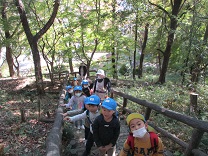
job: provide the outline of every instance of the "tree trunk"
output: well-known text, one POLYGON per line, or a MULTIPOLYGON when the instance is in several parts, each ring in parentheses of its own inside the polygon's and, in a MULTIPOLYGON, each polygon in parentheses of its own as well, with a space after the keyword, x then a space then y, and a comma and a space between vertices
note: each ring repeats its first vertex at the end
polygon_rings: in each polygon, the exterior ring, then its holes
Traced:
MULTIPOLYGON (((113 78, 116 79, 118 78, 117 75, 116 58, 115 60, 116 56, 116 51, 115 46, 116 48, 116 41, 117 43, 116 39, 115 34, 114 32, 112 35, 112 40, 113 42, 112 47, 113 45, 112 50, 112 55, 111 59, 112 63, 113 74, 113 78)), ((117 1, 113 0, 112 5, 112 23, 113 27, 116 27, 115 23, 116 17, 116 2, 117 1)))
POLYGON ((136 54, 137 46, 138 36, 137 32, 138 28, 138 23, 137 25, 138 21, 138 13, 136 13, 135 28, 135 35, 134 44, 134 48, 133 63, 133 79, 135 79, 136 71, 136 54))
MULTIPOLYGON (((204 66, 203 62, 203 58, 200 54, 200 52, 197 52, 195 61, 192 66, 190 70, 191 76, 191 82, 198 83, 200 78, 201 73, 205 68, 206 70, 206 66, 208 66, 208 64, 205 64, 204 66)), ((205 46, 207 44, 208 32, 208 23, 207 23, 205 32, 203 41, 205 46)))
POLYGON ((145 27, 144 40, 142 45, 142 49, 140 58, 140 62, 138 70, 138 78, 141 78, 142 76, 143 70, 143 66, 144 54, 147 42, 148 36, 148 30, 149 24, 146 24, 145 27))
POLYGON ((43 82, 41 66, 39 50, 38 49, 38 41, 41 37, 42 35, 46 33, 46 31, 50 28, 53 23, 58 11, 60 0, 55 0, 53 11, 51 17, 50 15, 50 19, 48 21, 40 31, 34 36, 33 35, 30 29, 24 6, 22 0, 15 0, 15 3, 19 13, 21 21, 23 27, 29 43, 32 51, 33 58, 35 71, 36 83, 37 91, 39 95, 44 94, 46 94, 45 93, 42 82, 43 82))
POLYGON ((164 50, 164 56, 163 60, 162 67, 158 82, 163 84, 164 83, 165 83, 166 74, 168 67, 169 61, 171 54, 171 49, 174 41, 174 37, 177 26, 177 16, 181 8, 181 6, 182 0, 174 0, 174 2, 172 6, 172 13, 173 14, 169 15, 170 19, 170 29, 167 40, 165 52, 164 50))
POLYGON ((6 46, 6 58, 9 68, 10 77, 14 77, 15 75, 14 69, 13 67, 14 61, 13 63, 12 50, 10 47, 11 46, 6 46))
POLYGON ((116 66, 115 53, 115 47, 113 47, 112 50, 112 59, 111 57, 112 64, 113 74, 113 78, 116 79, 117 75, 116 66))
POLYGON ((41 95, 45 93, 43 85, 43 80, 41 67, 40 56, 38 49, 37 41, 35 42, 36 41, 30 43, 30 44, 32 51, 33 58, 35 70, 36 84, 38 94, 41 95))
POLYGON ((70 72, 74 72, 73 67, 72 58, 70 56, 69 61, 70 72))
POLYGON ((2 7, 3 5, 2 9, 2 13, 1 11, 4 27, 5 37, 7 41, 6 48, 6 58, 8 65, 9 69, 10 77, 14 77, 15 76, 15 72, 13 67, 14 63, 12 55, 12 50, 10 46, 10 41, 9 41, 11 37, 10 33, 9 32, 8 25, 7 27, 8 23, 6 11, 6 1, 4 1, 2 7))

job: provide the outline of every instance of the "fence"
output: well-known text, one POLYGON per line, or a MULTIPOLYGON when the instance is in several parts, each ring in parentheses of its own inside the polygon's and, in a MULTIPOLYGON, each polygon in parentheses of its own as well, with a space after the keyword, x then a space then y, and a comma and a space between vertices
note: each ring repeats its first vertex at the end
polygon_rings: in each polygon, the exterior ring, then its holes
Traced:
POLYGON ((111 93, 111 97, 114 97, 114 95, 117 95, 123 98, 123 102, 122 107, 123 113, 127 112, 132 113, 132 110, 127 109, 128 100, 132 101, 133 102, 146 107, 145 118, 146 119, 148 120, 151 114, 152 109, 153 110, 161 114, 170 118, 181 122, 187 125, 192 127, 193 129, 192 135, 189 143, 187 143, 181 140, 165 130, 156 126, 152 124, 149 124, 156 130, 166 137, 170 139, 186 149, 184 155, 187 156, 208 156, 207 154, 199 150, 198 147, 204 133, 204 132, 208 132, 208 122, 200 120, 184 115, 180 113, 169 110, 161 107, 157 105, 146 101, 147 100, 142 100, 115 90, 116 89, 112 89, 111 93))

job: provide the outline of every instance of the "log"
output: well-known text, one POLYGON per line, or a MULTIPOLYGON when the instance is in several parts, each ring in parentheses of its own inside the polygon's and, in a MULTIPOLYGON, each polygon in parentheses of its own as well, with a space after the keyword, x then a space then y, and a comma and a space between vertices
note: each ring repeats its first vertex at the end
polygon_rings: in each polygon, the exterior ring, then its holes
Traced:
POLYGON ((63 113, 63 109, 60 107, 59 107, 56 112, 56 116, 55 121, 53 127, 50 132, 46 140, 46 155, 49 156, 61 156, 61 152, 62 138, 63 126, 62 128, 63 124, 63 116, 60 114, 63 113))

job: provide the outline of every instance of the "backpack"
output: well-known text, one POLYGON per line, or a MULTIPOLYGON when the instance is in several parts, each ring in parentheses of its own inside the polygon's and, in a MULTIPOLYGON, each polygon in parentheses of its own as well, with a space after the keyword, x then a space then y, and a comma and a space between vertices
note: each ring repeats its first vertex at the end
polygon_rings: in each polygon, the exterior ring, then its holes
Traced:
POLYGON ((91 119, 90 121, 89 110, 87 110, 86 113, 87 118, 90 124, 92 124, 92 123, 91 119))
MULTIPOLYGON (((150 135, 151 147, 153 149, 153 153, 156 153, 157 152, 158 144, 158 135, 157 134, 153 132, 149 132, 150 135)), ((130 146, 130 151, 132 151, 128 153, 128 156, 131 155, 133 156, 134 154, 134 140, 133 133, 129 133, 127 140, 128 145, 130 146)))

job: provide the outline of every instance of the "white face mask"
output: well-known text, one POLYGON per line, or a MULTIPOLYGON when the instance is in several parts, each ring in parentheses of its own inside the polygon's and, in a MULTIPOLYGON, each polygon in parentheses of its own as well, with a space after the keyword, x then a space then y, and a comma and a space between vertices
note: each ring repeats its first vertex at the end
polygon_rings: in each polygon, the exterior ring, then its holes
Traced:
POLYGON ((88 85, 84 85, 84 88, 88 88, 88 85))
POLYGON ((146 128, 144 127, 141 128, 133 131, 132 132, 134 137, 143 138, 144 136, 147 132, 146 128))
POLYGON ((103 79, 103 77, 99 75, 99 76, 96 77, 99 79, 103 79))
POLYGON ((73 93, 73 90, 70 90, 67 92, 72 93, 73 93))
POLYGON ((80 97, 82 93, 76 93, 75 96, 80 97))

